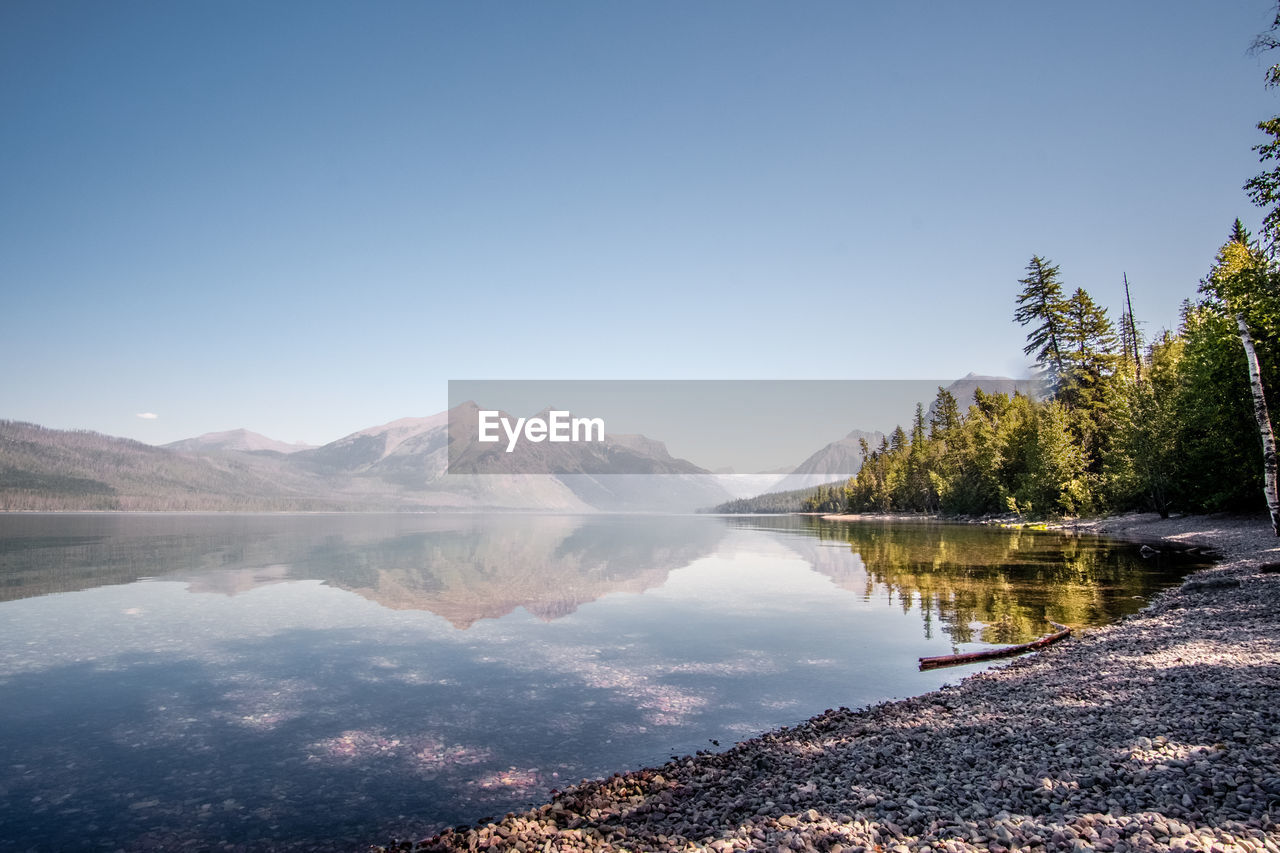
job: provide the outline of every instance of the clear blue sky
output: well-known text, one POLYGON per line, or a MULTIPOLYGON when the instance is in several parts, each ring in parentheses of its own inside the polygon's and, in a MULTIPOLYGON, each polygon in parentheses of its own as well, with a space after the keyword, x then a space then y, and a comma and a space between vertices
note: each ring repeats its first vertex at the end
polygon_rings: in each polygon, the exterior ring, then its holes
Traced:
POLYGON ((1122 272, 1132 281, 1135 310, 1150 332, 1174 324, 1236 216, 1260 221, 1239 187, 1257 170, 1255 123, 1280 111, 1280 94, 1263 89, 1265 58, 1248 55, 1250 40, 1269 25, 1275 4, 1261 0, 1146 2, 539 2, 75 2, 10 0, 0 5, 0 417, 161 442, 241 426, 284 440, 321 443, 375 423, 444 409, 448 378, 952 378, 968 372, 1020 373, 1024 331, 1011 322, 1016 283, 1033 252, 1059 263, 1067 286, 1082 286, 1118 314, 1122 272))

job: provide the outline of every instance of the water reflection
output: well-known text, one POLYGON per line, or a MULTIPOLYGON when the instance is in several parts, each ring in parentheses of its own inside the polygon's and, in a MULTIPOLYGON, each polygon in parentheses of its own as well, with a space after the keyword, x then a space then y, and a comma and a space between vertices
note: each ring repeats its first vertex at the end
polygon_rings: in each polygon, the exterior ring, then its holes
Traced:
POLYGON ((1053 622, 1083 628, 1106 624, 1138 611, 1155 592, 1175 582, 1191 570, 1209 564, 1203 556, 1164 551, 1144 557, 1136 545, 1085 535, 1069 535, 1057 532, 930 522, 897 523, 876 521, 834 522, 811 516, 733 518, 732 523, 739 528, 772 531, 783 536, 788 545, 839 586, 868 598, 884 594, 906 610, 917 606, 924 617, 928 636, 938 627, 957 644, 1005 644, 1026 642, 1052 631, 1053 622))
POLYGON ((1001 620, 1035 633, 1037 618, 1091 624, 1123 612, 1163 580, 1133 554, 1138 577, 1105 547, 1024 533, 932 526, 834 525, 807 518, 755 519, 637 516, 0 516, 0 661, 0 849, 173 849, 225 842, 251 849, 347 849, 515 809, 579 779, 652 763, 803 719, 825 708, 920 693, 967 672, 918 673, 914 659, 1005 631, 1001 620))
POLYGON ((927 636, 940 629, 957 644, 1024 642, 1048 631, 1052 621, 1082 627, 1104 624, 1136 611, 1152 593, 1201 563, 1165 553, 1141 559, 1135 547, 1088 536, 938 523, 830 522, 812 516, 740 517, 717 522, 694 517, 601 516, 398 516, 394 515, 210 516, 104 514, 69 516, 0 516, 0 601, 159 578, 185 581, 192 592, 234 595, 268 584, 310 579, 353 592, 390 609, 435 612, 460 629, 522 609, 550 622, 610 593, 639 593, 662 586, 671 572, 716 551, 728 527, 770 533, 841 588, 864 596, 887 595, 905 609, 920 605, 927 636))
POLYGON ((614 592, 638 593, 663 584, 670 572, 712 552, 725 533, 725 526, 695 517, 665 517, 660 524, 645 516, 582 516, 506 515, 138 515, 0 516, 0 601, 159 578, 188 582, 190 591, 234 595, 269 583, 310 579, 353 592, 390 609, 425 610, 442 616, 461 629, 483 618, 498 618, 521 607, 547 621, 572 613, 582 604, 614 592))

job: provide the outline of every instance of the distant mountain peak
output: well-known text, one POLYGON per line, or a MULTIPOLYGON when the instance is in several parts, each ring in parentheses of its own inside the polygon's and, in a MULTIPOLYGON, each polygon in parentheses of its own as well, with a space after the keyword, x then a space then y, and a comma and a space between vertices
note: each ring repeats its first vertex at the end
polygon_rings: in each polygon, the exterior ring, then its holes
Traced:
MULTIPOLYGON (((945 387, 956 399, 962 411, 975 401, 975 390, 980 389, 987 394, 1012 394, 1018 391, 1025 394, 1034 392, 1034 383, 1029 380, 1000 376, 981 375, 971 372, 945 387)), ((933 406, 931 402, 929 414, 933 413, 933 406)))
POLYGON ((196 437, 172 442, 163 446, 167 449, 185 452, 203 452, 227 450, 245 452, 269 451, 286 454, 312 449, 315 445, 283 442, 243 428, 207 433, 196 437))
POLYGON ((352 435, 376 435, 393 434, 399 436, 405 436, 436 427, 446 425, 448 418, 448 412, 441 412, 428 417, 404 417, 379 425, 367 428, 351 434, 352 435))

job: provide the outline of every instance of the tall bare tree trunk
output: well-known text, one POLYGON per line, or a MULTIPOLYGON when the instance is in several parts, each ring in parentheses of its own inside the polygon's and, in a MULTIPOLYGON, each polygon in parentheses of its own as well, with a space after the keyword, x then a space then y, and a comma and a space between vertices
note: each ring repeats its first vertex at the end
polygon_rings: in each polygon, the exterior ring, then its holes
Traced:
POLYGON ((1126 348, 1126 357, 1132 357, 1135 367, 1135 381, 1140 383, 1142 374, 1141 365, 1140 345, 1130 297, 1129 284, 1127 280, 1127 273, 1123 273, 1126 307, 1125 321, 1127 326, 1127 337, 1131 350, 1126 348))
POLYGON ((1242 343, 1245 350, 1253 399, 1255 417, 1257 421, 1263 449, 1264 475, 1264 491, 1274 531, 1280 538, 1280 494, 1277 489, 1277 478, 1278 466, 1276 445, 1263 388, 1259 363, 1250 333, 1242 313, 1236 312, 1236 318, 1242 343))

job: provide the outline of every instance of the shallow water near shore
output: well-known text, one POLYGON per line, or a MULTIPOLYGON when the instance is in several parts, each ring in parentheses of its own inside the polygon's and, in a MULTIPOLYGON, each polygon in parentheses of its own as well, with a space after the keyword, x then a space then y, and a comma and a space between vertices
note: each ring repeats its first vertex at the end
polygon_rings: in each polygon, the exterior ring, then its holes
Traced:
POLYGON ((840 705, 852 707, 925 692, 982 666, 918 673, 916 658, 1032 639, 1060 621, 1076 627, 1104 624, 1136 610, 1154 593, 1200 565, 1190 558, 1140 557, 1136 546, 1085 537, 958 525, 826 522, 812 517, 233 515, 0 516, 0 850, 351 849, 519 809, 581 779, 663 762, 671 756, 714 749, 840 705))

